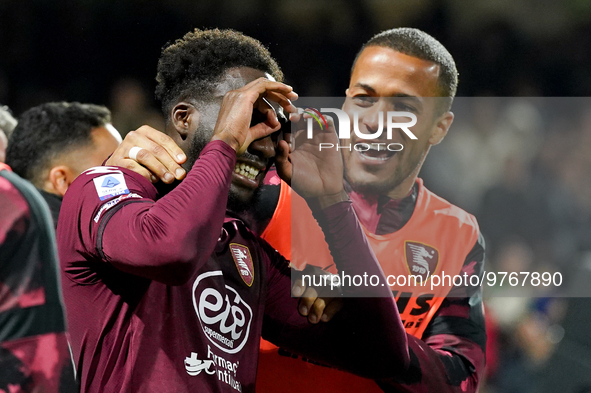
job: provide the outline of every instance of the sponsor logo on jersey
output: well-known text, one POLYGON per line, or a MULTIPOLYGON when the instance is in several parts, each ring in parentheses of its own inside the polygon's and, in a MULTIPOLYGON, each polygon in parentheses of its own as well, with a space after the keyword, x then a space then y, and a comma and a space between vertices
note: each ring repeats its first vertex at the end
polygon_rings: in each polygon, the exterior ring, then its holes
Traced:
POLYGON ((439 259, 439 254, 438 250, 431 246, 422 243, 411 241, 405 241, 405 259, 411 275, 420 275, 424 282, 434 273, 437 267, 439 259))
POLYGON ((186 357, 184 361, 185 366, 187 373, 191 376, 197 376, 203 371, 210 375, 214 374, 215 370, 212 368, 213 364, 213 360, 202 360, 198 359, 198 353, 192 352, 190 357, 186 357))
POLYGON ((231 243, 229 246, 232 253, 233 259, 242 279, 248 287, 252 286, 254 279, 254 268, 252 258, 249 250, 246 246, 234 243, 231 243))
POLYGON ((243 300, 235 289, 224 284, 222 270, 205 272, 199 275, 193 283, 192 293, 194 308, 205 335, 212 344, 224 352, 233 354, 239 352, 245 345, 249 336, 253 313, 251 307, 243 300))
POLYGON ((101 176, 93 179, 97 193, 101 201, 120 195, 125 194, 129 194, 129 190, 126 184, 123 174, 119 170, 119 173, 113 173, 101 176))
POLYGON ((234 362, 223 356, 217 355, 210 345, 207 345, 207 360, 199 360, 197 352, 191 352, 191 357, 186 357, 184 362, 187 373, 191 376, 198 376, 203 370, 207 374, 211 375, 215 374, 220 382, 227 384, 239 392, 242 392, 242 387, 241 382, 238 381, 238 372, 240 361, 236 361, 234 362))

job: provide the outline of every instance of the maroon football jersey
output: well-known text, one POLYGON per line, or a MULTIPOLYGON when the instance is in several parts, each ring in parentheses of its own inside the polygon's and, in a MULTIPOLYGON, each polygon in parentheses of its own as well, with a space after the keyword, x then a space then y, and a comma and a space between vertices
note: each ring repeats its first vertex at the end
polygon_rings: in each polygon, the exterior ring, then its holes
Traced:
MULTIPOLYGON (((72 185, 65 199, 59 225, 59 234, 65 299, 74 352, 83 392, 181 392, 198 391, 227 392, 252 390, 256 371, 256 356, 262 323, 269 257, 262 252, 258 241, 238 219, 227 219, 219 233, 215 250, 183 285, 170 285, 122 271, 102 260, 104 255, 108 260, 110 253, 99 238, 105 235, 104 226, 118 225, 110 218, 125 211, 122 207, 134 203, 140 209, 150 209, 157 197, 155 189, 139 175, 123 169, 104 167, 86 171, 72 185)), ((124 226, 113 231, 129 231, 129 227, 124 226)), ((127 244, 118 244, 114 246, 125 248, 127 244)), ((154 233, 154 242, 158 241, 158 235, 154 233)), ((165 243, 159 247, 173 247, 165 243)))
MULTIPOLYGON (((403 369, 409 362, 403 327, 390 292, 382 287, 377 288, 383 297, 378 299, 350 299, 331 322, 312 325, 297 313, 298 300, 290 297, 289 263, 260 238, 253 234, 241 220, 226 215, 227 196, 236 159, 235 152, 223 142, 212 142, 206 147, 183 182, 160 199, 152 184, 136 173, 116 167, 97 167, 84 172, 73 182, 65 196, 58 225, 58 237, 64 296, 75 358, 82 392, 253 392, 255 387, 259 339, 263 335, 279 345, 327 363, 366 375, 386 375, 393 368, 403 369)), ((383 275, 370 249, 349 203, 344 202, 325 209, 327 228, 335 230, 335 259, 352 273, 383 275)))

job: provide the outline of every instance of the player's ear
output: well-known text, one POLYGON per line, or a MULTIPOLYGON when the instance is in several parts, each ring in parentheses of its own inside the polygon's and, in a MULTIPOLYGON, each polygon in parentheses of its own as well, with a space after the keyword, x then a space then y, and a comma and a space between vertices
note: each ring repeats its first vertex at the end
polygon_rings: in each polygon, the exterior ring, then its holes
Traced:
POLYGON ((429 139, 429 143, 432 145, 436 145, 440 143, 446 135, 454 119, 454 114, 450 111, 448 111, 443 114, 436 120, 434 128, 429 139))
POLYGON ((45 183, 44 190, 50 193, 59 195, 63 197, 70 185, 76 177, 76 175, 70 167, 63 165, 52 167, 49 172, 48 178, 45 183))
POLYGON ((182 101, 176 104, 171 110, 171 120, 176 132, 182 140, 186 140, 189 134, 189 130, 195 128, 198 123, 199 119, 199 113, 195 106, 187 102, 182 101))

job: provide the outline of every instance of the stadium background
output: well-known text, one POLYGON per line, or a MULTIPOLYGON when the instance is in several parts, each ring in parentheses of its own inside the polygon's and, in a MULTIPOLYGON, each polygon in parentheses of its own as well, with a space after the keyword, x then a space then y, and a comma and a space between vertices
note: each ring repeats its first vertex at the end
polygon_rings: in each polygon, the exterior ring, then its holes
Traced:
MULTIPOLYGON (((0 103, 10 106, 16 116, 29 107, 46 101, 65 100, 105 104, 113 111, 115 126, 123 133, 146 123, 162 128, 162 120, 153 98, 155 68, 161 46, 195 27, 232 27, 266 43, 299 94, 310 96, 338 96, 344 93, 352 60, 360 46, 372 35, 387 28, 406 26, 421 28, 439 39, 455 57, 460 74, 459 97, 587 96, 591 90, 591 2, 583 0, 495 0, 470 2, 463 0, 340 0, 234 0, 230 1, 210 0, 0 0, 0 103)), ((537 107, 526 99, 475 100, 453 126, 449 138, 431 153, 422 175, 431 189, 478 216, 488 242, 488 270, 525 270, 534 265, 584 278, 591 277, 591 140, 591 99, 554 100, 557 116, 548 116, 547 108, 537 107)), ((487 382, 481 393, 589 392, 591 384, 591 336, 587 327, 591 320, 591 299, 489 299, 491 349, 487 382)))

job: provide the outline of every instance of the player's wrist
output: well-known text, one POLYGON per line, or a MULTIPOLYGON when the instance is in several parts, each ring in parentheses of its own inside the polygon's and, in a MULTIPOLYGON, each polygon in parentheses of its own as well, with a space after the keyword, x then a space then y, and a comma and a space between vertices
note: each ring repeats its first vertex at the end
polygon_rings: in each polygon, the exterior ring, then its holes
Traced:
POLYGON ((232 149, 238 153, 240 150, 241 145, 236 137, 232 135, 232 134, 228 132, 222 131, 222 132, 214 134, 211 139, 211 141, 219 140, 229 145, 232 149))

